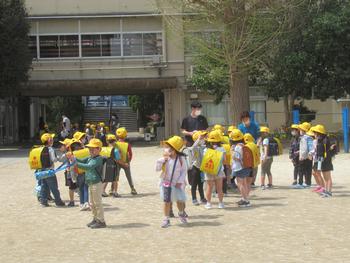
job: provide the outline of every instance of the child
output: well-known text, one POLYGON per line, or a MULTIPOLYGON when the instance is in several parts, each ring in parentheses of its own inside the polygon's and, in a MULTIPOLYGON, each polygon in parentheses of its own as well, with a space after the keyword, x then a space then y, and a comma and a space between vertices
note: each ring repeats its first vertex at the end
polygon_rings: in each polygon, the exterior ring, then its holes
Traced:
POLYGON ((252 187, 255 187, 255 182, 257 175, 258 171, 258 167, 260 164, 260 152, 259 148, 255 142, 255 141, 254 137, 249 133, 245 133, 247 134, 244 134, 244 142, 245 144, 252 152, 254 160, 254 165, 252 168, 252 170, 248 178, 247 179, 247 183, 249 191, 247 192, 250 192, 252 187))
POLYGON ((316 126, 313 127, 309 129, 308 135, 313 138, 313 143, 311 149, 311 150, 309 153, 309 159, 313 160, 312 161, 312 165, 313 169, 312 174, 314 176, 317 186, 311 191, 322 194, 324 192, 325 188, 325 183, 322 176, 320 171, 317 171, 317 167, 315 167, 315 163, 317 163, 316 156, 317 140, 313 131, 313 130, 316 126))
POLYGON ((196 131, 192 136, 194 143, 191 147, 187 147, 186 149, 188 152, 188 156, 191 156, 191 161, 192 163, 188 165, 192 168, 188 170, 189 176, 189 183, 191 186, 192 204, 197 206, 201 204, 198 202, 196 194, 197 188, 200 196, 200 200, 202 204, 206 204, 207 202, 204 195, 203 183, 200 169, 203 153, 205 146, 205 141, 204 139, 207 132, 203 131, 196 131))
MULTIPOLYGON (((89 148, 90 157, 83 159, 76 159, 78 168, 85 170, 85 180, 89 187, 89 194, 92 212, 93 214, 93 219, 87 226, 93 229, 102 228, 106 227, 104 216, 104 211, 102 203, 102 179, 103 159, 100 154, 102 147, 102 142, 98 139, 91 139, 91 141, 85 146, 89 148)), ((70 154, 70 158, 67 154, 67 157, 72 159, 74 162, 74 156, 70 154)))
POLYGON ((261 135, 261 139, 260 142, 262 147, 260 147, 261 151, 261 189, 264 190, 266 189, 265 184, 265 180, 266 174, 268 177, 268 189, 272 189, 273 186, 272 181, 272 177, 271 168, 273 161, 273 157, 272 153, 270 153, 269 145, 270 141, 271 138, 269 138, 270 130, 268 127, 261 127, 260 130, 261 135))
POLYGON ((232 154, 232 174, 236 177, 238 189, 240 190, 241 196, 241 200, 237 202, 239 207, 250 207, 251 205, 248 199, 250 186, 249 188, 248 183, 248 178, 252 171, 252 167, 243 167, 244 157, 243 153, 244 141, 244 137, 242 132, 238 129, 234 129, 230 135, 231 142, 232 146, 231 148, 232 154))
MULTIPOLYGON (((204 174, 206 183, 207 183, 206 195, 207 203, 205 206, 206 209, 211 209, 212 207, 211 202, 212 192, 215 185, 218 194, 219 202, 218 208, 221 209, 225 208, 224 207, 223 198, 223 180, 225 177, 224 168, 222 164, 221 164, 218 174, 210 174, 206 173, 204 174)), ((222 133, 219 131, 215 130, 215 131, 210 132, 207 139, 206 140, 206 148, 204 149, 203 156, 205 156, 207 150, 209 149, 213 149, 215 150, 223 153, 223 160, 225 157, 225 151, 221 146, 222 137, 222 133)), ((214 164, 217 165, 219 164, 214 164)))
POLYGON ((294 123, 291 127, 291 133, 292 137, 290 145, 289 158, 292 162, 294 167, 294 179, 292 184, 294 188, 298 188, 303 184, 303 180, 302 175, 300 172, 299 153, 300 142, 299 125, 294 123), (299 180, 299 185, 298 182, 298 178, 299 180))
POLYGON ((117 174, 117 169, 118 165, 125 165, 125 163, 121 160, 120 153, 117 147, 116 146, 116 136, 112 134, 108 134, 106 137, 108 147, 112 147, 112 149, 111 158, 108 158, 106 162, 106 175, 104 179, 103 189, 103 193, 102 195, 103 197, 107 197, 106 189, 108 182, 112 182, 110 194, 111 195, 115 198, 119 198, 120 196, 117 191, 118 187, 117 174))
POLYGON ((307 188, 311 187, 312 165, 312 161, 309 159, 310 145, 312 145, 312 139, 307 133, 310 129, 312 124, 305 122, 298 126, 300 134, 300 142, 299 155, 300 173, 301 181, 299 181, 299 186, 307 188), (303 178, 305 183, 304 185, 303 183, 303 178))
POLYGON ((332 146, 328 137, 325 129, 323 125, 317 125, 312 130, 314 133, 317 141, 316 145, 315 154, 315 158, 316 162, 314 164, 314 168, 318 173, 322 174, 325 184, 325 188, 321 196, 324 198, 332 197, 332 183, 331 172, 333 169, 332 159, 336 153, 336 146, 334 143, 332 146))
MULTIPOLYGON (((70 172, 75 171, 77 178, 76 183, 79 190, 80 211, 85 211, 90 210, 90 206, 88 201, 89 199, 89 195, 88 186, 85 180, 85 173, 80 171, 76 169, 71 168, 70 172)), ((84 145, 79 141, 72 139, 70 144, 69 145, 69 151, 72 152, 84 149, 84 145)), ((74 194, 73 190, 71 194, 74 194)))
POLYGON ((156 171, 161 171, 160 193, 161 197, 164 202, 164 214, 165 218, 161 225, 162 228, 166 228, 170 226, 170 221, 169 217, 171 204, 173 202, 177 202, 177 206, 179 211, 179 216, 182 223, 188 223, 184 212, 185 206, 186 196, 185 189, 186 173, 187 169, 186 162, 181 151, 184 145, 183 140, 178 136, 174 136, 164 142, 164 151, 163 158, 158 159, 156 165, 156 171), (169 194, 169 189, 171 189, 169 194))
MULTIPOLYGON (((42 207, 49 207, 48 201, 48 197, 51 190, 54 197, 54 200, 57 207, 62 207, 66 205, 62 200, 58 188, 58 184, 56 175, 51 177, 40 180, 41 187, 40 194, 40 200, 42 207)), ((57 160, 54 150, 52 147, 54 134, 45 133, 41 136, 41 140, 44 145, 44 149, 42 150, 40 158, 42 165, 42 170, 52 169, 54 168, 54 164, 57 160)))
POLYGON ((93 131, 90 125, 90 123, 86 123, 85 126, 85 131, 84 131, 86 135, 86 139, 88 143, 93 137, 93 131))
MULTIPOLYGON (((120 164, 117 168, 117 176, 116 181, 119 182, 120 170, 123 169, 127 178, 131 192, 132 195, 137 195, 137 193, 134 187, 133 181, 131 175, 130 163, 132 159, 132 151, 131 146, 127 141, 126 143, 127 134, 127 130, 123 127, 117 129, 116 134, 118 139, 117 144, 117 146, 120 152, 122 162, 120 164)), ((115 191, 119 190, 118 189, 118 183, 116 183, 116 187, 115 191)))

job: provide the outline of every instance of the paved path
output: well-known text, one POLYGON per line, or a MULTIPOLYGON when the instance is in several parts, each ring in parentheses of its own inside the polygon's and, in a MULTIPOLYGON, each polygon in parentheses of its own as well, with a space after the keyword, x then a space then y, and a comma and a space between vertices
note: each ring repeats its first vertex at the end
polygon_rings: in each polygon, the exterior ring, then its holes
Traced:
MULTIPOLYGON (((136 182, 136 187, 140 194, 136 197, 132 197, 127 186, 125 177, 121 176, 121 199, 104 198, 105 215, 109 228, 100 230, 90 230, 84 225, 91 220, 90 212, 80 212, 78 208, 40 208, 33 193, 35 182, 32 173, 28 168, 26 151, 0 150, 0 200, 0 262, 77 262, 245 262, 350 262, 350 198, 349 155, 339 155, 335 161, 334 184, 334 197, 330 199, 323 199, 308 190, 294 190, 289 188, 291 181, 292 167, 286 156, 276 157, 273 167, 276 188, 272 190, 254 190, 252 200, 252 207, 247 209, 239 209, 235 203, 238 199, 238 195, 232 192, 225 200, 226 210, 215 209, 207 211, 202 207, 194 207, 188 202, 187 212, 191 215, 187 226, 180 225, 178 218, 172 221, 172 226, 168 229, 161 229, 162 207, 158 191, 158 176, 154 171, 154 163, 163 150, 155 146, 139 148, 135 147, 135 159, 132 166, 132 172, 136 182)), ((63 199, 68 200, 68 189, 64 186, 63 175, 58 175, 63 199)))

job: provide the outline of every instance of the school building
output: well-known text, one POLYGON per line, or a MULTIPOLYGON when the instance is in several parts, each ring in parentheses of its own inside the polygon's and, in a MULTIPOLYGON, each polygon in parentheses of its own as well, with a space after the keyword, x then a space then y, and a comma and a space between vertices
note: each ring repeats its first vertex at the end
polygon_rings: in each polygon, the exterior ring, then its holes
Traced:
MULTIPOLYGON (((10 103, 4 100, 0 100, 0 133, 0 143, 13 142, 19 139, 18 134, 28 125, 30 136, 34 138, 40 116, 45 116, 47 97, 58 96, 104 96, 115 95, 119 96, 160 92, 164 93, 165 136, 178 133, 182 118, 187 115, 190 109, 189 105, 192 99, 199 99, 203 105, 203 114, 207 116, 210 124, 219 123, 227 125, 231 123, 229 102, 227 98, 219 105, 213 104, 213 98, 198 90, 189 88, 186 82, 192 71, 190 55, 186 54, 183 37, 167 27, 166 22, 157 9, 156 0, 98 0, 25 0, 30 26, 30 48, 33 59, 29 82, 22 88, 21 93, 25 98, 23 103, 28 105, 28 110, 18 110, 15 105, 22 102, 10 103), (8 118, 15 120, 9 124, 8 118)), ((263 123, 268 122, 271 128, 279 128, 283 123, 283 104, 269 101, 259 88, 250 87, 251 109, 257 112, 256 116, 258 121, 263 123)), ((311 109, 330 112, 340 112, 340 105, 330 100, 324 103, 310 101, 311 109)), ((319 121, 337 124, 342 118, 331 116, 319 121)), ((182 14, 174 13, 178 23, 177 28, 181 27, 182 14)))

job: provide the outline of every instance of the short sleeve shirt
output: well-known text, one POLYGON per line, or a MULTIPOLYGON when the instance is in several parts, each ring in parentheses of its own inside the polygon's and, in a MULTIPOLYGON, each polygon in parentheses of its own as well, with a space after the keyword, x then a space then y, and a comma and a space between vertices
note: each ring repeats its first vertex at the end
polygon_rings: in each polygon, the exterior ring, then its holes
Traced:
MULTIPOLYGON (((193 118, 191 115, 183 119, 181 127, 181 129, 183 129, 189 132, 195 131, 196 130, 204 130, 208 129, 209 126, 206 118, 205 117, 201 115, 196 118, 193 118)), ((190 142, 193 144, 192 136, 187 136, 186 134, 186 140, 190 142)))

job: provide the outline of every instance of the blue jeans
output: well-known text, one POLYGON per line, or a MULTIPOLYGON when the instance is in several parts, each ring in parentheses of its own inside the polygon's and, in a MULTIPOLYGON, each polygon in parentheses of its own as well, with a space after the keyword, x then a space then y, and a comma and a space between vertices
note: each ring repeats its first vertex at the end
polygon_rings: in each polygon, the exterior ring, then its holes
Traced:
POLYGON ((58 189, 57 177, 55 176, 51 177, 50 177, 43 179, 41 179, 41 193, 40 191, 41 203, 43 204, 47 204, 48 202, 48 196, 50 192, 51 191, 54 197, 55 203, 56 205, 62 203, 63 201, 61 200, 60 193, 58 189))
POLYGON ((81 204, 87 203, 89 198, 89 194, 88 186, 85 182, 85 175, 78 175, 77 179, 77 183, 79 187, 79 191, 80 203, 81 204))

